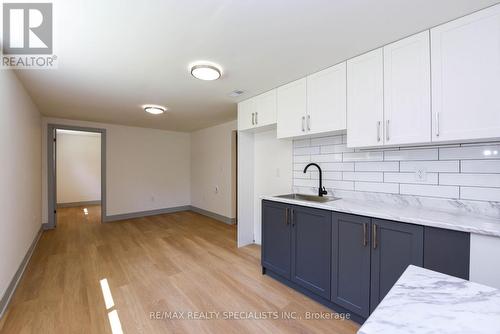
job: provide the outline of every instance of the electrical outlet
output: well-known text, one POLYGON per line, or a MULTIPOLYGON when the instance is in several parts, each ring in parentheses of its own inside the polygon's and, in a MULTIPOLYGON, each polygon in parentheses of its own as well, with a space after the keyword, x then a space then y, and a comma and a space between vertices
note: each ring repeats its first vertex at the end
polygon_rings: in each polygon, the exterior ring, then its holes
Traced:
POLYGON ((415 180, 421 182, 425 182, 427 179, 427 170, 424 168, 420 168, 415 171, 415 180))

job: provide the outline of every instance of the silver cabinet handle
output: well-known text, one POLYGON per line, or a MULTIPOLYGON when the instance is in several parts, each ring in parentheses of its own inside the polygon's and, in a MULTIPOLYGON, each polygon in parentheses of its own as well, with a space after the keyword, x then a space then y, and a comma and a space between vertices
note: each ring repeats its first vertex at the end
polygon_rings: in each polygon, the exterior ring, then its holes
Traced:
POLYGON ((255 115, 255 124, 258 124, 258 112, 256 112, 255 115))
POLYGON ((367 234, 367 224, 365 223, 363 223, 363 247, 366 247, 368 243, 367 234))
POLYGON ((379 120, 377 123, 377 141, 380 142, 381 138, 380 131, 381 123, 379 120))
POLYGON ((310 125, 310 115, 307 115, 307 130, 310 131, 311 130, 310 125))
POLYGON ((252 113, 252 125, 255 125, 255 113, 252 113))
POLYGON ((435 113, 436 129, 436 137, 439 137, 440 135, 439 117, 439 112, 437 112, 435 113))
POLYGON ((289 208, 285 208, 285 225, 289 225, 289 217, 288 219, 289 212, 289 208))
POLYGON ((377 244, 377 226, 378 225, 374 224, 372 226, 373 231, 372 232, 372 245, 373 249, 376 249, 378 245, 377 244))
POLYGON ((385 128, 386 134, 386 141, 389 141, 390 140, 389 129, 390 124, 390 120, 387 120, 386 123, 386 130, 385 128))
POLYGON ((305 116, 303 116, 302 119, 302 131, 305 132, 305 116))

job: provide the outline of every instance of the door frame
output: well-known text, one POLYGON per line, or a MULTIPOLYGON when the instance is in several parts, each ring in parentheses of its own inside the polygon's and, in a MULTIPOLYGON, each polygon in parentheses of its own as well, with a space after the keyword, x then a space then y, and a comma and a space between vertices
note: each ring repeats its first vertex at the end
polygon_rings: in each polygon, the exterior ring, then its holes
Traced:
POLYGON ((47 124, 47 181, 48 217, 48 221, 43 228, 48 229, 54 229, 57 223, 56 214, 57 207, 56 184, 56 160, 54 148, 55 130, 69 130, 86 132, 101 133, 101 223, 106 222, 106 129, 57 124, 47 124))

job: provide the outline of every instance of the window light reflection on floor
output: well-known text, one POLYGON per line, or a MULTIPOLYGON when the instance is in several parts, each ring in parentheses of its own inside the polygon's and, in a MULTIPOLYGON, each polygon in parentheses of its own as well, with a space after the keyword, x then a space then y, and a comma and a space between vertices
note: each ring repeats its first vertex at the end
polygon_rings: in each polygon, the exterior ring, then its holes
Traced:
POLYGON ((108 310, 108 318, 111 328, 113 334, 123 334, 121 323, 116 308, 114 310, 115 305, 109 285, 108 280, 105 278, 100 280, 100 284, 105 304, 106 310, 108 310))
POLYGON ((88 215, 88 209, 86 208, 83 209, 84 215, 88 215))

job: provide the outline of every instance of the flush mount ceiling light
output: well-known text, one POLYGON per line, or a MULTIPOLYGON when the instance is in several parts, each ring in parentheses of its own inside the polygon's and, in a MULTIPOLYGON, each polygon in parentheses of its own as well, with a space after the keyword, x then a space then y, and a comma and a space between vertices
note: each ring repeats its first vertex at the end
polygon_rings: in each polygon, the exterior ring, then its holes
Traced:
POLYGON ((162 106, 152 105, 146 105, 144 106, 143 107, 144 111, 150 114, 157 115, 162 114, 168 109, 162 106))
POLYGON ((221 76, 221 71, 216 65, 212 64, 196 64, 190 67, 192 68, 190 69, 192 76, 198 79, 207 81, 211 81, 219 79, 221 76))

